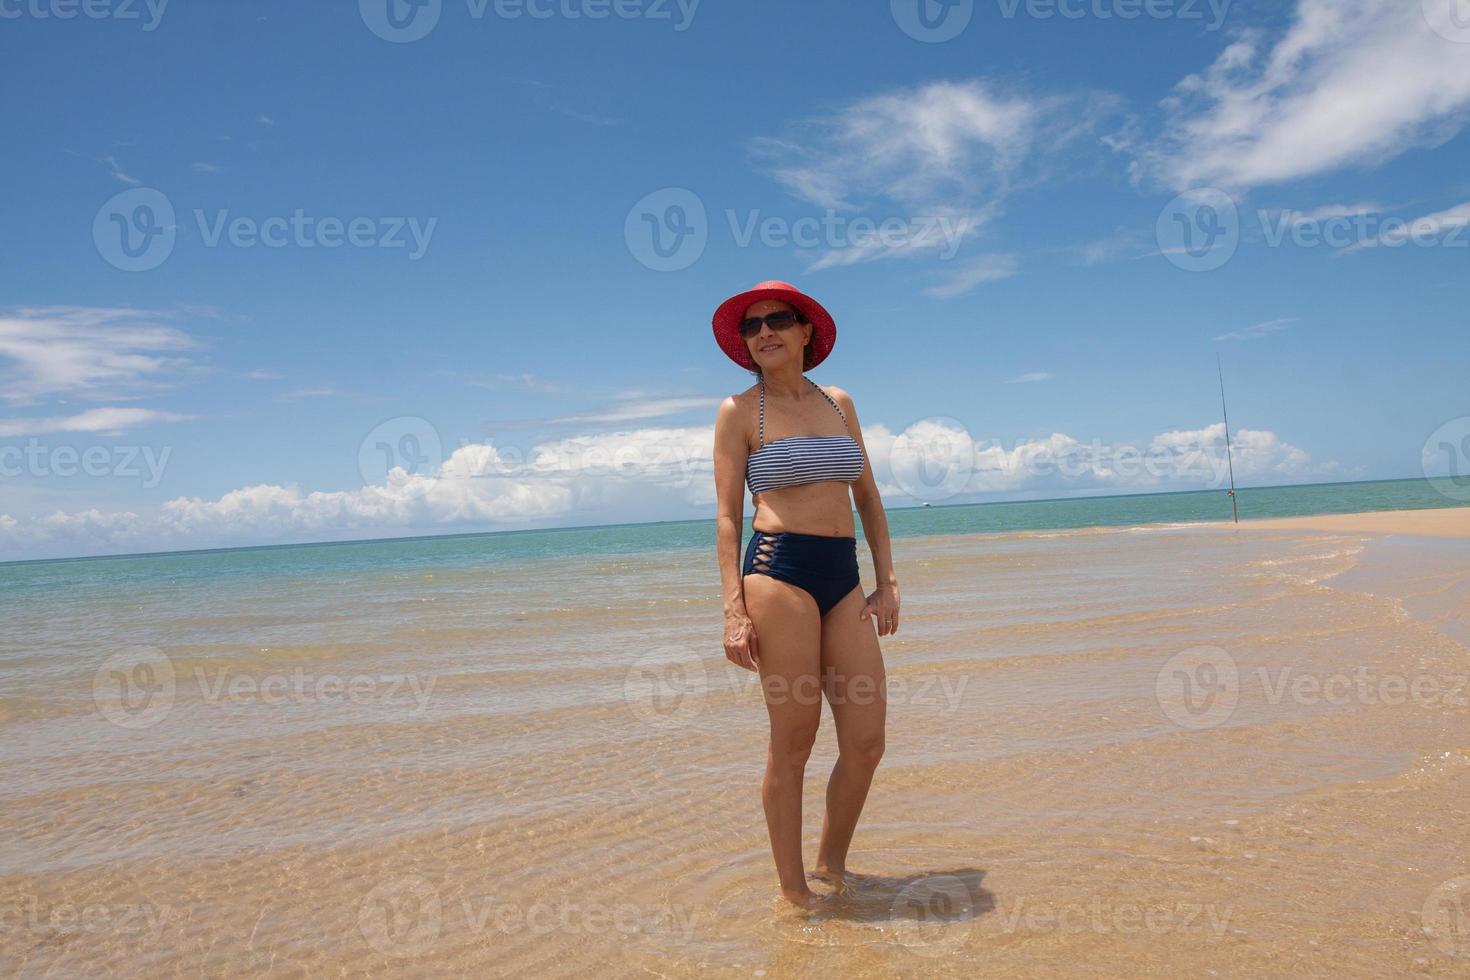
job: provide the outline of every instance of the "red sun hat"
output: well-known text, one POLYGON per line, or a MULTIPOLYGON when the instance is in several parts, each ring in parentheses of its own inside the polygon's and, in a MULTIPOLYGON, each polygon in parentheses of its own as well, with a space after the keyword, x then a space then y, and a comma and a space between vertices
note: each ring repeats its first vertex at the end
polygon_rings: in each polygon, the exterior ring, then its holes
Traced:
POLYGON ((767 280, 720 303, 713 316, 713 330, 716 341, 724 352, 739 365, 748 370, 755 370, 745 339, 740 336, 739 326, 748 308, 753 304, 762 300, 781 300, 802 312, 814 327, 811 342, 813 357, 811 367, 818 365, 829 355, 835 343, 836 327, 833 318, 821 304, 789 283, 777 280, 767 280))

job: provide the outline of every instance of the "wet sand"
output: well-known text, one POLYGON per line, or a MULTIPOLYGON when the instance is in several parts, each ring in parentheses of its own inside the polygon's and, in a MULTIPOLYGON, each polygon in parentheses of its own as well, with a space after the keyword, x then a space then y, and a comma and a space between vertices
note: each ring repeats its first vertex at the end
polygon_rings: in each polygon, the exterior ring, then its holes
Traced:
MULTIPOLYGON (((882 640, 890 677, 889 745, 852 848, 853 888, 810 915, 778 900, 759 799, 766 716, 753 680, 721 656, 717 568, 706 551, 544 563, 535 577, 484 571, 334 582, 267 595, 219 586, 206 602, 148 593, 85 624, 13 622, 7 657, 33 659, 35 682, 0 705, 6 760, 0 881, 7 897, 0 961, 7 975, 683 976, 1470 976, 1470 664, 1462 602, 1470 585, 1470 545, 1452 538, 1405 537, 1401 528, 1455 520, 1449 513, 1330 518, 1331 526, 1158 527, 897 539, 906 617, 899 635, 882 640), (152 639, 158 653, 98 669, 120 642, 152 639)), ((804 796, 807 858, 812 859, 834 739, 825 713, 804 796)))

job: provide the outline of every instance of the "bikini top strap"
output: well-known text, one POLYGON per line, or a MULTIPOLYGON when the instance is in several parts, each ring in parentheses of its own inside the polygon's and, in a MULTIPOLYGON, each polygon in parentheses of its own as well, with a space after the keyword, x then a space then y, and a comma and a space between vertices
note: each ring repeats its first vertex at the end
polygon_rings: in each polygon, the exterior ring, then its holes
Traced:
POLYGON ((762 377, 760 380, 760 398, 759 421, 759 439, 760 447, 764 447, 764 414, 765 392, 764 381, 762 377))
POLYGON ((845 425, 850 429, 845 414, 837 404, 822 388, 809 378, 806 379, 815 387, 832 406, 843 420, 845 425))

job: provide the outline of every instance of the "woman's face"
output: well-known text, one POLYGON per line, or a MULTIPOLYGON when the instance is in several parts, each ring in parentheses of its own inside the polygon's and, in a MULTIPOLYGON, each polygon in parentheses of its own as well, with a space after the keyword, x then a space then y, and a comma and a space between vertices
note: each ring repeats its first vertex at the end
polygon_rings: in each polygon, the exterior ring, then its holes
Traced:
MULTIPOLYGON (((756 335, 746 339, 747 348, 753 361, 765 372, 792 360, 799 366, 803 364, 803 352, 814 328, 811 323, 798 323, 793 327, 782 330, 773 329, 769 323, 764 323, 756 335)), ((744 317, 756 317, 779 311, 796 312, 793 306, 781 300, 761 300, 751 305, 745 312, 744 317)))

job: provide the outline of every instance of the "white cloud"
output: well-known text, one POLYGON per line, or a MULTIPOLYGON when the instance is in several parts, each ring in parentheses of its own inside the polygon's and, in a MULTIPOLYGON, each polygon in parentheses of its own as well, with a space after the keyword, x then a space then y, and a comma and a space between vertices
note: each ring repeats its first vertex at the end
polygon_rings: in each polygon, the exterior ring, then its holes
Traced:
MULTIPOLYGON (((857 199, 878 193, 906 202, 931 201, 948 190, 1001 191, 1030 148, 1038 105, 1030 100, 999 95, 977 80, 964 83, 937 82, 860 100, 825 120, 819 120, 799 147, 806 160, 779 165, 773 175, 794 192, 820 206, 847 209, 857 206, 857 199)), ((799 148, 787 143, 786 151, 799 148)))
MULTIPOLYGON (((864 438, 885 476, 878 483, 886 502, 937 500, 956 502, 984 494, 1044 494, 1060 496, 1079 493, 1216 489, 1228 486, 1228 467, 1223 422, 1196 430, 1161 432, 1144 445, 1095 440, 1086 443, 1064 433, 1020 440, 1008 448, 996 440, 974 440, 966 431, 926 420, 893 437, 864 438)), ((1268 431, 1240 429, 1232 433, 1234 472, 1238 483, 1283 483, 1337 475, 1341 471, 1335 463, 1316 463, 1309 454, 1268 431)))
POLYGON ((722 397, 697 396, 693 397, 666 397, 631 400, 599 412, 559 417, 551 420, 556 423, 579 422, 619 422, 658 417, 702 409, 711 409, 723 401, 722 397))
POLYGON ((938 284, 924 289, 925 294, 941 298, 950 298, 961 295, 986 282, 997 281, 1015 276, 1019 271, 1019 263, 1015 256, 1006 254, 985 254, 966 259, 952 261, 942 266, 937 276, 938 284))
POLYGON ((1286 329, 1300 318, 1293 317, 1275 319, 1257 323, 1237 331, 1232 331, 1211 338, 1215 341, 1256 339, 1286 329))
POLYGON ((1086 243, 1076 247, 1086 265, 1092 266, 1121 257, 1137 258, 1141 256, 1158 254, 1158 242, 1152 234, 1146 235, 1134 229, 1120 229, 1109 237, 1086 243))
POLYGON ((278 401, 297 401, 312 398, 342 397, 349 394, 329 385, 315 387, 294 389, 276 396, 278 401))
MULTIPOLYGON (((1240 428, 1231 433, 1230 450, 1237 480, 1249 481, 1305 479, 1335 475, 1340 469, 1335 463, 1316 463, 1306 451, 1283 440, 1271 431, 1240 428)), ((1154 438, 1150 448, 1183 454, 1202 453, 1217 461, 1225 458, 1225 424, 1220 422, 1198 430, 1169 431, 1154 438)))
POLYGON ((1163 104, 1168 119, 1165 136, 1147 148, 1134 166, 1135 176, 1152 176, 1177 189, 1209 184, 1231 192, 1328 172, 1341 167, 1378 163, 1415 147, 1441 144, 1462 128, 1470 102, 1470 60, 1465 47, 1432 30, 1419 0, 1299 0, 1292 25, 1270 45, 1257 30, 1230 44, 1207 71, 1186 77, 1163 104))
MULTIPOLYGON (((1115 104, 1111 96, 1093 95, 1075 100, 1008 93, 983 80, 930 83, 864 98, 822 117, 800 121, 790 136, 754 139, 751 150, 790 193, 814 206, 839 212, 860 212, 880 225, 891 218, 911 223, 912 233, 836 244, 813 264, 814 269, 885 258, 954 250, 958 240, 974 236, 997 214, 1002 202, 1017 185, 1041 180, 1054 153, 1086 132, 1115 104), (927 223, 943 220, 946 233, 936 234, 927 223)), ((965 290, 963 275, 933 294, 956 295, 965 290)))
POLYGON ((66 395, 96 400, 133 395, 162 386, 190 364, 184 353, 198 346, 185 332, 159 322, 160 316, 135 310, 74 307, 22 308, 0 316, 0 397, 15 404, 28 404, 43 396, 66 395))
POLYGON ((1460 205, 1391 226, 1384 222, 1385 230, 1374 236, 1348 246, 1342 251, 1350 252, 1365 248, 1378 247, 1397 247, 1412 241, 1419 242, 1434 242, 1448 234, 1462 231, 1470 225, 1470 201, 1460 205))
POLYGON ((1054 376, 1048 372, 1029 372, 1009 379, 1004 383, 1011 384, 1016 384, 1035 383, 1050 379, 1054 376))
POLYGON ((234 490, 214 500, 182 497, 164 503, 156 526, 167 540, 234 543, 257 540, 306 539, 350 531, 366 532, 512 522, 564 513, 573 504, 571 489, 552 478, 521 479, 496 475, 492 462, 483 458, 484 447, 463 447, 446 461, 441 471, 432 475, 409 475, 400 468, 393 469, 383 485, 366 485, 355 490, 304 492, 295 486, 259 485, 234 490))
MULTIPOLYGON (((1381 213, 1385 208, 1381 205, 1369 202, 1357 203, 1359 204, 1345 205, 1337 204, 1327 205, 1305 212, 1288 209, 1278 214, 1285 214, 1289 225, 1315 224, 1347 217, 1357 217, 1381 213)), ((1274 217, 1279 213, 1273 213, 1274 217)))
POLYGON ((108 155, 101 159, 108 165, 111 176, 125 183, 132 185, 139 185, 141 181, 127 173, 123 171, 116 159, 113 155, 108 155))
MULTIPOLYGON (((0 516, 0 554, 5 558, 90 554, 572 524, 708 517, 714 504, 712 426, 639 429, 550 440, 522 454, 513 447, 481 443, 462 446, 429 472, 413 476, 394 468, 383 482, 349 490, 306 492, 297 487, 263 484, 238 488, 217 498, 177 497, 150 514, 58 511, 31 519, 0 516)), ((977 440, 951 423, 924 419, 897 433, 878 423, 865 427, 864 438, 884 501, 899 506, 926 499, 965 500, 981 495, 1218 488, 1226 484, 1223 423, 1197 430, 1164 432, 1143 445, 1081 440, 1062 433, 1021 440, 1008 448, 994 440, 977 440), (943 497, 925 483, 934 473, 947 474, 943 497)), ((1321 464, 1269 431, 1241 429, 1233 433, 1236 477, 1241 482, 1287 482, 1337 474, 1335 464, 1321 464)))
POLYGON ((146 530, 139 515, 129 511, 105 513, 94 508, 69 514, 58 510, 38 521, 41 535, 47 538, 53 537, 78 540, 102 539, 112 543, 123 544, 142 540, 146 530))
POLYGON ((529 372, 518 373, 498 373, 488 378, 471 382, 480 386, 489 388, 508 387, 522 387, 530 391, 555 392, 560 390, 560 385, 550 380, 529 372))
POLYGON ((619 125, 622 120, 589 107, 581 105, 552 86, 538 79, 525 79, 521 83, 531 94, 531 99, 538 107, 550 109, 577 121, 593 125, 604 126, 619 125))
POLYGON ((105 407, 85 411, 71 416, 29 419, 23 418, 0 419, 0 437, 13 437, 58 432, 79 432, 117 434, 141 425, 158 422, 171 422, 187 420, 190 416, 170 412, 128 407, 105 407))

